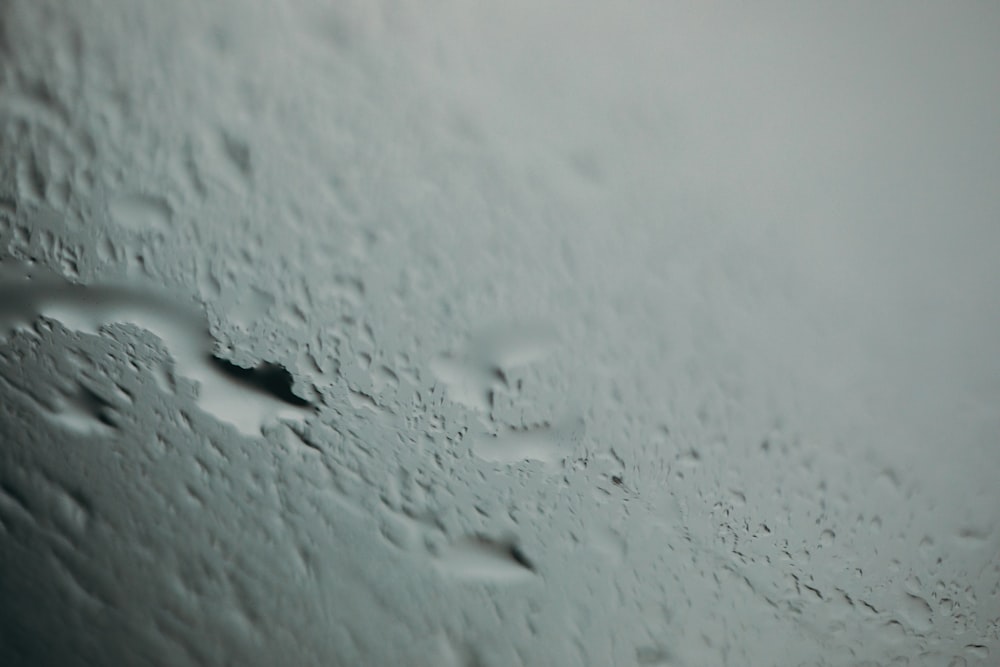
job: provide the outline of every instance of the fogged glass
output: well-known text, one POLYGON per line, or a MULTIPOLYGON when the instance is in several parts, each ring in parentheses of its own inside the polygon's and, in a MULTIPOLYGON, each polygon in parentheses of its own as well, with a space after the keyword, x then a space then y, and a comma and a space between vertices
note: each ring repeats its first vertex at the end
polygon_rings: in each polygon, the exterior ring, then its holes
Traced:
POLYGON ((0 2, 0 665, 314 665, 468 667, 527 665, 797 666, 990 666, 1000 659, 1000 198, 1000 10, 994 5, 668 3, 249 0, 203 2, 11 0, 0 2))

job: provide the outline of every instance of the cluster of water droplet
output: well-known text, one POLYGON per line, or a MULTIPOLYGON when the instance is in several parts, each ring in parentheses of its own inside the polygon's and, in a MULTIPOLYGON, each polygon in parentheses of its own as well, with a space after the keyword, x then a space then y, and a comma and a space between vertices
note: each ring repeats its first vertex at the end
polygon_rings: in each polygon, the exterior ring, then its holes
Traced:
MULTIPOLYGON (((87 7, 36 0, 0 5, 0 653, 1 664, 706 665, 988 665, 1000 646, 1000 579, 992 428, 998 425, 992 362, 964 375, 947 364, 936 397, 955 394, 956 413, 907 392, 916 376, 919 340, 901 363, 884 351, 898 330, 870 323, 870 298, 815 246, 838 247, 840 227, 803 232, 800 217, 705 163, 740 150, 715 152, 696 100, 721 94, 686 76, 682 55, 741 45, 774 64, 720 24, 710 48, 662 39, 656 20, 700 26, 700 18, 573 10, 470 8, 446 1, 433 12, 398 3, 100 3, 87 7), (592 67, 580 66, 579 39, 593 45, 592 67), (550 40, 565 29, 578 41, 550 40), (948 435, 955 459, 943 461, 948 435)), ((737 82, 707 66, 706 78, 738 91, 737 82)), ((880 271, 858 258, 860 271, 879 289, 880 271)), ((897 306, 916 330, 928 322, 897 306)))

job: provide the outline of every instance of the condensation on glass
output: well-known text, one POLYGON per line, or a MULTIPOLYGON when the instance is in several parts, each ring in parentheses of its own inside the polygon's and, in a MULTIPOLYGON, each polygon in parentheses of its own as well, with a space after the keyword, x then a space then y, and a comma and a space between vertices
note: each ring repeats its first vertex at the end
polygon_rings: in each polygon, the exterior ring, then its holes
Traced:
POLYGON ((384 665, 502 667, 513 665, 990 666, 1000 659, 1000 322, 996 183, 1000 181, 1000 13, 995 6, 821 5, 563 2, 234 1, 202 2, 10 0, 0 4, 0 665, 384 665))

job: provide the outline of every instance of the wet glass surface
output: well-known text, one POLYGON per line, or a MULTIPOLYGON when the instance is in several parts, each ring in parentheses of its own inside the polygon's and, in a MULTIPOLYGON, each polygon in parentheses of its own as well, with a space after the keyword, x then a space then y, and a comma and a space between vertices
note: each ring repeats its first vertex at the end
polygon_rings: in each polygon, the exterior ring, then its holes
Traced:
POLYGON ((1000 657, 1000 201, 1000 11, 990 5, 726 5, 572 2, 204 2, 0 0, 0 665, 391 665, 482 667, 517 665, 988 666, 1000 657))

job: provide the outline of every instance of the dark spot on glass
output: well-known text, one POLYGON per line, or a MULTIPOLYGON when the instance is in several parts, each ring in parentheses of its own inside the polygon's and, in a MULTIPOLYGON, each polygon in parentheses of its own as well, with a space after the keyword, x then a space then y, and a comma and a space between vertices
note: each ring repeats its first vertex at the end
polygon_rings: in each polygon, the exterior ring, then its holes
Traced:
POLYGON ((291 405, 302 407, 311 406, 310 402, 294 394, 292 390, 293 378, 290 372, 281 365, 268 362, 264 362, 253 368, 243 368, 228 361, 211 355, 210 360, 211 364, 233 381, 244 385, 249 388, 269 394, 291 405))

